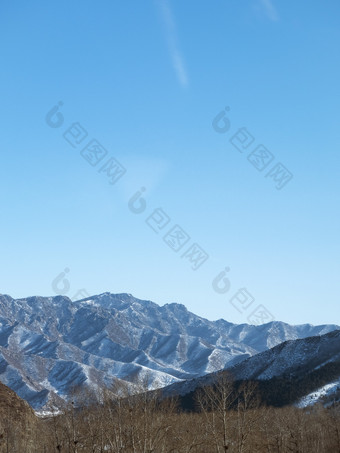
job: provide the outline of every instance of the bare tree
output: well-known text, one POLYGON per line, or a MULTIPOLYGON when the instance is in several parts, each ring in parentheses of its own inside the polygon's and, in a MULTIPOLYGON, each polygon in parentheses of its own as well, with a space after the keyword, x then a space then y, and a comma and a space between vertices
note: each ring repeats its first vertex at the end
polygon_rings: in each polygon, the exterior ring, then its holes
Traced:
POLYGON ((210 386, 206 386, 197 392, 197 401, 205 417, 208 430, 209 430, 217 452, 226 452, 233 443, 233 439, 231 437, 231 430, 229 425, 231 420, 230 411, 231 407, 234 405, 236 398, 233 380, 231 375, 224 372, 219 374, 214 384, 210 386))

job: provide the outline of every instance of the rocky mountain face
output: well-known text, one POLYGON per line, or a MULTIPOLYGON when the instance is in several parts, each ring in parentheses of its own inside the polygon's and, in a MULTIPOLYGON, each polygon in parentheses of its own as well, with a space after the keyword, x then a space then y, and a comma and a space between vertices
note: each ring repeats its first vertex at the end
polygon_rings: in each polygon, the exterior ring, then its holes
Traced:
POLYGON ((131 382, 142 379, 147 380, 149 388, 163 387, 176 382, 197 377, 235 365, 256 354, 269 349, 285 341, 325 334, 339 328, 335 325, 314 326, 308 325, 292 326, 278 321, 259 326, 233 324, 223 320, 209 321, 190 312, 183 305, 174 303, 160 306, 152 302, 139 300, 128 294, 115 294, 105 293, 75 302, 66 297, 31 297, 17 300, 5 295, 0 295, 0 380, 14 390, 18 395, 26 400, 37 410, 46 406, 50 398, 67 398, 73 388, 85 385, 94 389, 104 386, 110 386, 116 379, 131 382))
POLYGON ((286 341, 271 349, 260 353, 222 371, 210 374, 197 378, 170 385, 162 390, 165 396, 179 395, 186 398, 186 404, 192 406, 197 389, 214 384, 221 374, 227 374, 234 382, 256 381, 262 396, 262 400, 271 405, 281 406, 287 404, 295 404, 302 407, 318 402, 328 403, 340 400, 340 329, 320 336, 315 336, 296 340, 286 341))

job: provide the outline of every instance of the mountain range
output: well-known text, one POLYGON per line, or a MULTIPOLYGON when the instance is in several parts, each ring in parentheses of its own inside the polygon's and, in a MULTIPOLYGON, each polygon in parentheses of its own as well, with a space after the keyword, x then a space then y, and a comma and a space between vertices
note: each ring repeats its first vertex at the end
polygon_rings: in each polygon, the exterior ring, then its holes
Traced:
POLYGON ((280 407, 285 405, 294 404, 299 407, 305 407, 316 402, 321 402, 326 405, 335 401, 340 401, 340 330, 336 330, 320 336, 314 336, 301 339, 286 341, 269 350, 262 352, 226 369, 199 377, 173 384, 162 389, 163 397, 180 396, 182 400, 182 407, 188 409, 193 409, 195 405, 195 397, 198 390, 215 384, 221 376, 225 375, 236 384, 252 381, 257 383, 262 401, 269 405, 280 407))
POLYGON ((45 408, 51 398, 55 400, 67 398, 74 387, 88 386, 94 389, 111 385, 118 379, 133 384, 141 379, 146 380, 150 389, 167 386, 181 381, 194 379, 227 368, 242 370, 245 363, 256 364, 255 356, 288 341, 324 335, 340 328, 336 325, 313 326, 309 324, 294 326, 281 322, 273 322, 258 326, 245 324, 237 325, 224 320, 210 321, 188 311, 184 305, 175 303, 160 306, 150 301, 140 300, 129 294, 118 294, 104 293, 77 301, 62 296, 15 299, 7 295, 0 295, 0 381, 7 385, 36 409, 45 408))

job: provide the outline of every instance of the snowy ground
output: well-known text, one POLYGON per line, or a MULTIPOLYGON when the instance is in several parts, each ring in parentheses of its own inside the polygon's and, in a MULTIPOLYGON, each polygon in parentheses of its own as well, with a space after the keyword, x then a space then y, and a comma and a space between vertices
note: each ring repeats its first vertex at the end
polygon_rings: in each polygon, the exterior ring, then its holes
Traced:
POLYGON ((326 397, 327 398, 329 397, 334 393, 340 388, 340 378, 335 381, 322 387, 306 396, 300 399, 296 406, 302 408, 310 406, 320 402, 320 400, 326 397))

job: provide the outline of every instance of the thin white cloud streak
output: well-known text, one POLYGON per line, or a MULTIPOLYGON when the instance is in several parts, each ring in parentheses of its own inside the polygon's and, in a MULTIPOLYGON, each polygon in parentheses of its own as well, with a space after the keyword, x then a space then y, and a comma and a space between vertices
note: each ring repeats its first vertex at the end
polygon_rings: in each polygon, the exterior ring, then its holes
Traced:
POLYGON ((260 0, 261 3, 264 10, 265 10, 266 14, 270 20, 275 21, 276 21, 279 19, 278 14, 271 0, 260 0))
POLYGON ((183 58, 181 54, 180 49, 178 42, 176 27, 173 15, 169 4, 167 0, 161 0, 156 3, 160 6, 161 13, 165 28, 166 37, 174 69, 178 80, 180 84, 185 88, 188 84, 188 77, 183 58))

